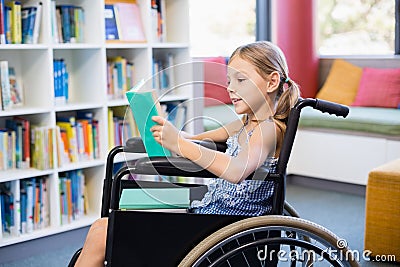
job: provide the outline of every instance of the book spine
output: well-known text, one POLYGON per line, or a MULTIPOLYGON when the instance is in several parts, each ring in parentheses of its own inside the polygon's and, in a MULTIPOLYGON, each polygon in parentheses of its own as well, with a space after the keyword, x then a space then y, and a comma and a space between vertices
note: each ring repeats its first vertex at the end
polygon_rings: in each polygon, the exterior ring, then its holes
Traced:
POLYGON ((36 7, 23 7, 21 11, 21 15, 22 33, 22 43, 27 44, 32 44, 33 42, 33 33, 36 17, 36 7))
POLYGON ((70 43, 71 41, 71 34, 70 15, 70 11, 69 13, 70 6, 68 6, 62 5, 61 7, 60 5, 61 17, 61 24, 63 40, 64 43, 70 43))
POLYGON ((11 91, 9 79, 9 72, 8 61, 2 60, 4 61, 0 61, 0 76, 1 84, 2 104, 2 110, 6 110, 10 109, 12 104, 11 99, 11 91))
POLYGON ((4 9, 4 25, 6 42, 7 44, 11 44, 12 42, 11 32, 12 18, 12 12, 11 7, 7 6, 5 6, 4 9))
POLYGON ((27 233, 31 233, 33 230, 33 205, 34 187, 34 179, 28 179, 27 182, 27 233))
POLYGON ((36 7, 36 16, 33 29, 33 44, 37 44, 39 42, 40 28, 41 30, 42 12, 43 6, 42 2, 39 2, 36 7))
POLYGON ((0 44, 6 44, 5 24, 5 17, 6 19, 5 12, 5 4, 4 0, 0 0, 0 44))
POLYGON ((51 31, 53 43, 59 43, 57 25, 56 8, 56 4, 55 0, 51 0, 50 5, 51 26, 51 31))
POLYGON ((8 3, 11 8, 11 40, 13 44, 21 44, 22 42, 22 34, 21 13, 21 8, 22 10, 21 2, 17 1, 13 1, 9 3, 8 3))
POLYGON ((21 217, 20 208, 20 192, 19 183, 18 181, 15 181, 11 182, 11 191, 13 195, 13 214, 12 212, 13 218, 12 217, 13 224, 12 222, 13 227, 11 230, 11 235, 14 236, 19 236, 20 234, 20 225, 21 225, 20 221, 21 217))
POLYGON ((21 180, 20 183, 20 198, 21 216, 21 225, 20 230, 21 228, 21 234, 26 234, 27 232, 27 197, 26 180, 21 180))
POLYGON ((56 13, 56 19, 57 31, 58 39, 57 37, 58 43, 64 43, 63 35, 62 24, 62 18, 61 11, 60 7, 57 7, 56 5, 55 15, 56 13))
POLYGON ((70 41, 71 43, 75 43, 77 42, 76 35, 76 28, 75 11, 76 7, 74 6, 70 6, 69 5, 68 10, 69 16, 68 14, 69 19, 70 37, 70 41))

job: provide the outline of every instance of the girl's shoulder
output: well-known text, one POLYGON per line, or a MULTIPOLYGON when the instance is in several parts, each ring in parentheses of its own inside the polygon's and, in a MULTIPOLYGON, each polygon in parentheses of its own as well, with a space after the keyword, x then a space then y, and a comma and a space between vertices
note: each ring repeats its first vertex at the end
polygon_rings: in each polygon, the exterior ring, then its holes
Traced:
POLYGON ((238 132, 241 131, 239 130, 245 126, 245 121, 241 118, 240 118, 227 124, 224 127, 226 130, 229 136, 233 136, 234 135, 238 132))

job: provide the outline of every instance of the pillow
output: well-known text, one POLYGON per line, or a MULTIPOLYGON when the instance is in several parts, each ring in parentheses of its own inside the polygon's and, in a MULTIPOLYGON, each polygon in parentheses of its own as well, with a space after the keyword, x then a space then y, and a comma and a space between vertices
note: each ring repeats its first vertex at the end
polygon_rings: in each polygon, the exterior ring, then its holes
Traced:
POLYGON ((353 103, 358 90, 360 79, 362 75, 362 68, 354 65, 344 60, 340 59, 335 59, 324 84, 320 91, 318 93, 316 97, 321 99, 330 101, 346 105, 350 105, 353 103))
POLYGON ((215 57, 211 58, 204 59, 204 106, 212 106, 224 104, 232 104, 229 95, 227 91, 227 72, 226 59, 223 57, 215 57))
POLYGON ((400 104, 400 69, 394 69, 364 68, 360 83, 359 89, 355 100, 352 106, 371 106, 376 107, 397 108, 400 104))

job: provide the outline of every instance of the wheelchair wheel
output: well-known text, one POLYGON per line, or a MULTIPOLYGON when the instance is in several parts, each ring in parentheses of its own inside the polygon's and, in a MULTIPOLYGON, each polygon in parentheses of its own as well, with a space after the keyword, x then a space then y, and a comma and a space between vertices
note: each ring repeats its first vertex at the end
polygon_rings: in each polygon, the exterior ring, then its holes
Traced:
POLYGON ((350 266, 354 267, 359 266, 356 260, 356 256, 347 246, 346 242, 325 228, 319 225, 303 219, 286 216, 272 215, 266 216, 254 217, 242 220, 227 226, 219 230, 205 239, 192 249, 179 265, 180 267, 197 266, 228 266, 232 267, 239 266, 269 266, 273 265, 282 266, 350 266))

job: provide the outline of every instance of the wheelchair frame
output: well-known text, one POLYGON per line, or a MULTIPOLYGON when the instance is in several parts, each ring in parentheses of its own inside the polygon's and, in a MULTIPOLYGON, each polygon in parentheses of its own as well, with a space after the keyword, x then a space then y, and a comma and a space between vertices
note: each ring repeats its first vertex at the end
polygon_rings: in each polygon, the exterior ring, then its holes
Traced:
MULTIPOLYGON (((109 217, 105 262, 105 266, 178 266, 220 266, 243 266, 244 262, 251 266, 248 259, 253 257, 246 256, 236 262, 235 257, 258 253, 264 244, 269 251, 279 249, 283 243, 291 249, 297 246, 303 249, 311 249, 334 266, 359 266, 353 257, 342 259, 349 249, 338 245, 338 237, 323 227, 299 218, 297 213, 285 200, 286 170, 297 130, 301 109, 308 106, 318 110, 339 116, 346 117, 349 111, 347 107, 334 103, 317 99, 300 99, 291 110, 275 174, 262 167, 256 170, 250 178, 274 181, 275 187, 274 191, 272 215, 255 217, 224 215, 215 215, 138 211, 124 211, 119 209, 119 201, 123 188, 134 187, 166 187, 183 186, 190 187, 191 198, 205 190, 204 186, 176 183, 143 182, 138 180, 122 180, 131 173, 147 175, 166 175, 210 178, 216 176, 187 159, 178 157, 146 157, 136 160, 133 165, 124 166, 114 175, 112 174, 114 158, 118 153, 145 153, 145 149, 140 139, 136 138, 129 139, 125 146, 118 146, 111 150, 108 155, 104 182, 101 217, 109 217), (336 249, 335 253, 325 253, 326 248, 336 249), (254 239, 243 243, 241 239, 248 239, 249 235, 254 239), (310 239, 319 244, 313 246, 310 239), (231 247, 225 254, 226 247, 231 247), (261 236, 258 240, 254 236, 261 236)), ((278 265, 277 255, 261 264, 278 265)), ((198 144, 218 149, 219 144, 200 141, 198 144)), ((310 257, 302 262, 307 267, 315 260, 310 257)), ((299 259, 292 258, 292 267, 299 259)))

